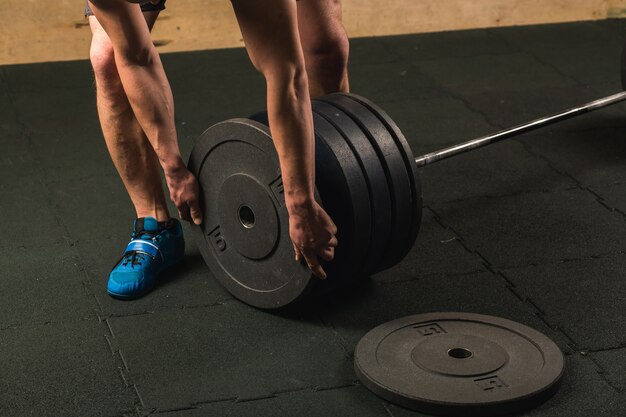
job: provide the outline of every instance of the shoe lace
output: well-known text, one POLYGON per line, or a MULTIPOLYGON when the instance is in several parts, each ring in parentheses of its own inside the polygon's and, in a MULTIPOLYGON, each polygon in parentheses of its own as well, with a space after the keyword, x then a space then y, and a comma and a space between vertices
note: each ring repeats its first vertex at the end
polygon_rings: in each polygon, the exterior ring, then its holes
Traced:
MULTIPOLYGON (((122 259, 122 266, 126 266, 129 264, 132 266, 141 266, 147 255, 141 252, 133 250, 125 254, 122 259)), ((146 231, 142 229, 142 230, 132 232, 131 240, 135 239, 139 237, 147 237, 151 239, 158 239, 158 232, 146 231)))

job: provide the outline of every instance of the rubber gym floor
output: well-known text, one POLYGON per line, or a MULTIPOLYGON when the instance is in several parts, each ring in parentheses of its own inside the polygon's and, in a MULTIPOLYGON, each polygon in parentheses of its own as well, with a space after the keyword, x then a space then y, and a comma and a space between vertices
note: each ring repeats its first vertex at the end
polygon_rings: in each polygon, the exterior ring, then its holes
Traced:
MULTIPOLYGON (((424 201, 423 227, 412 251, 400 264, 345 292, 284 315, 259 311, 232 298, 212 277, 190 237, 186 262, 146 297, 132 302, 115 301, 105 294, 107 274, 129 238, 133 210, 108 155, 99 129, 90 64, 84 61, 0 67, 0 209, 3 233, 0 238, 0 416, 120 417, 153 415, 163 417, 236 416, 421 416, 377 398, 357 381, 351 358, 357 341, 377 324, 412 314, 442 311, 474 312, 504 317, 538 329, 554 340, 566 355, 566 373, 557 396, 522 416, 626 416, 626 224, 626 105, 618 105, 421 169, 424 201)), ((623 21, 608 21, 466 31, 352 40, 350 65, 352 90, 382 105, 403 130, 417 155, 621 91, 620 56, 626 33, 623 21)), ((177 130, 185 158, 199 134, 211 124, 231 117, 245 117, 264 107, 264 84, 242 49, 167 54, 162 57, 175 95, 177 130)))

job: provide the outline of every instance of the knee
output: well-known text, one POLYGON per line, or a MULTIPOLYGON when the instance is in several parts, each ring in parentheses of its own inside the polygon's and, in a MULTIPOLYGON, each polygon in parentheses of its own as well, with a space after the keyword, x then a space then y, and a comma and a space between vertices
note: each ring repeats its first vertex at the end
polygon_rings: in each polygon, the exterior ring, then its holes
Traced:
POLYGON ((121 83, 117 69, 112 45, 109 39, 103 36, 94 36, 90 48, 90 61, 93 69, 97 87, 101 87, 108 91, 116 90, 121 88, 121 83))
POLYGON ((307 60, 307 66, 314 71, 321 71, 325 73, 329 72, 338 74, 343 74, 347 68, 349 53, 349 42, 345 32, 339 30, 329 33, 320 33, 319 37, 312 44, 307 46, 305 53, 307 60))

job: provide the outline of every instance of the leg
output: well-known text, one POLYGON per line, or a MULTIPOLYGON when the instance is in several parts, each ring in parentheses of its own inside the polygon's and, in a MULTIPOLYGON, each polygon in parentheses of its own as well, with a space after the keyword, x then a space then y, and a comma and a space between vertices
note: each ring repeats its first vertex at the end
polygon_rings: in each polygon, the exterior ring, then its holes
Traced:
POLYGON ((311 96, 318 96, 336 92, 349 92, 349 84, 347 67, 349 50, 349 42, 342 23, 342 13, 340 0, 298 0, 298 25, 305 59, 309 82, 309 88, 311 96))
MULTIPOLYGON (((105 141, 115 166, 136 209, 137 217, 154 217, 160 222, 170 219, 162 186, 159 161, 145 134, 139 125, 124 91, 117 69, 111 41, 95 17, 90 15, 89 21, 92 32, 92 40, 90 52, 90 58, 95 75, 97 107, 105 141)), ((158 12, 145 12, 146 21, 150 29, 158 16, 158 12)))
MULTIPOLYGON (((134 299, 148 293, 154 286, 160 273, 183 260, 185 248, 181 224, 175 219, 170 220, 161 179, 160 160, 152 144, 139 123, 137 109, 131 105, 127 88, 128 78, 122 78, 128 71, 128 57, 122 54, 133 55, 127 51, 119 52, 110 39, 120 39, 125 33, 108 32, 114 37, 109 37, 100 22, 119 24, 130 17, 125 15, 117 16, 107 9, 100 21, 92 15, 89 19, 93 35, 90 54, 95 76, 98 113, 106 143, 114 163, 123 181, 140 219, 135 221, 131 242, 127 246, 122 257, 113 268, 108 277, 107 291, 113 298, 134 299)), ((130 15, 135 26, 130 30, 143 36, 143 46, 147 45, 150 52, 150 58, 158 59, 150 40, 150 31, 158 15, 158 11, 144 11, 142 15, 136 8, 130 15)), ((157 91, 167 90, 159 83, 164 77, 151 77, 146 68, 154 69, 154 66, 143 66, 141 60, 132 64, 140 67, 130 81, 138 81, 141 86, 157 91)), ((144 116, 154 112, 144 111, 144 116)), ((171 118, 171 130, 175 132, 171 118)))

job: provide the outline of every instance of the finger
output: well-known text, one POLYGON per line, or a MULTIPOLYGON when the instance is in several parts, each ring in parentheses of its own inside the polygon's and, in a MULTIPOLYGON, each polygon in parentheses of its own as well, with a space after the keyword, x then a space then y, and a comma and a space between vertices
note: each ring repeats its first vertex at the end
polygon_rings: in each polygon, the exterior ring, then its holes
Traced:
POLYGON ((295 256, 295 260, 296 262, 300 262, 301 258, 301 254, 299 249, 298 248, 295 243, 292 242, 294 250, 295 256))
POLYGON ((191 220, 189 207, 185 204, 184 204, 177 207, 179 215, 179 216, 182 220, 189 221, 191 220))
POLYGON ((194 199, 189 202, 190 213, 191 217, 193 220, 194 224, 198 225, 202 224, 202 212, 199 203, 197 199, 194 199))
POLYGON ((322 279, 326 279, 326 274, 319 262, 315 253, 311 251, 304 250, 302 253, 309 268, 318 278, 322 279))
POLYGON ((328 247, 319 251, 318 253, 318 257, 327 262, 331 262, 334 257, 334 248, 332 247, 328 247))

